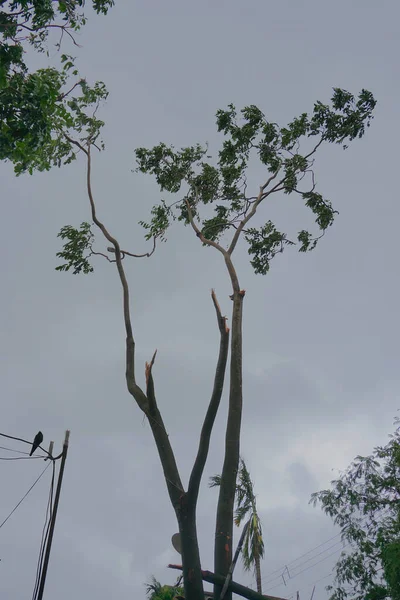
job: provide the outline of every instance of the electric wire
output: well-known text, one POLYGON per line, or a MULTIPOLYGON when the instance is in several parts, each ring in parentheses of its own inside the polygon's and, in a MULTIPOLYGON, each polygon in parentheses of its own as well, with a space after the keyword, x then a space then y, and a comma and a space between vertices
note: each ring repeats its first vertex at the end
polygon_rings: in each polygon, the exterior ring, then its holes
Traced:
MULTIPOLYGON (((34 588, 33 593, 32 600, 37 600, 37 596, 39 589, 42 573, 45 550, 48 542, 49 532, 53 514, 54 504, 55 463, 62 456, 62 452, 59 456, 54 457, 47 451, 40 446, 39 447, 47 456, 40 455, 30 456, 29 453, 12 449, 7 447, 0 446, 0 449, 25 455, 18 457, 0 457, 0 460, 15 460, 38 459, 51 460, 37 478, 25 494, 5 519, 0 524, 0 529, 5 524, 21 504, 38 482, 52 464, 52 475, 50 484, 49 493, 46 509, 44 525, 43 526, 39 551, 34 588)), ((33 442, 18 437, 0 433, 0 436, 25 443, 31 446, 33 442)))
POLYGON ((16 457, 0 457, 0 460, 8 461, 34 459, 40 459, 46 458, 42 455, 31 456, 27 455, 28 456, 16 457))
MULTIPOLYGON (((292 566, 292 569, 296 569, 326 552, 337 544, 341 544, 341 548, 345 548, 350 543, 344 543, 341 538, 334 544, 314 555, 305 561, 293 567, 294 563, 298 562, 302 558, 312 553, 337 538, 342 536, 342 532, 335 535, 307 551, 296 558, 277 569, 276 569, 263 577, 262 581, 265 585, 281 578, 285 571, 287 571, 290 579, 292 579, 301 573, 298 573, 292 576, 290 575, 288 567, 292 566), (266 579, 277 572, 279 574, 266 581, 266 579)), ((368 515, 363 519, 361 519, 360 524, 368 520, 368 515)), ((390 509, 383 511, 382 516, 388 513, 390 509)), ((340 550, 340 548, 330 554, 330 556, 340 550)), ((279 586, 277 584, 274 588, 279 586)), ((311 565, 310 568, 315 565, 311 565)))
MULTIPOLYGON (((332 556, 337 553, 340 549, 338 549, 329 554, 315 563, 305 568, 291 577, 290 576, 290 580, 294 579, 301 574, 326 560, 328 558, 332 556)), ((271 588, 268 588, 267 591, 271 591, 271 590, 281 586, 282 584, 283 583, 279 583, 271 588)), ((350 544, 345 544, 344 548, 345 547, 350 544)))
POLYGON ((0 449, 12 452, 19 454, 23 454, 29 456, 29 454, 30 453, 26 452, 15 450, 14 449, 2 446, 0 446, 0 449))
POLYGON ((35 486, 44 474, 50 465, 52 463, 49 463, 37 478, 28 490, 17 504, 9 514, 3 521, 0 525, 0 528, 4 527, 3 526, 17 509, 35 486))
MULTIPOLYGON (((327 578, 335 575, 334 571, 333 570, 329 573, 318 579, 303 586, 303 587, 298 590, 295 591, 298 592, 304 591, 304 589, 308 589, 309 587, 314 586, 321 581, 327 578)), ((288 598, 287 600, 291 600, 295 594, 291 594, 288 598)), ((383 570, 383 566, 376 570, 378 572, 382 570, 383 570)), ((349 588, 345 588, 347 592, 348 591, 349 591, 353 588, 347 587, 349 588)))
MULTIPOLYGON (((0 437, 4 437, 8 439, 12 439, 13 440, 22 442, 27 444, 31 446, 32 445, 32 441, 29 441, 19 437, 13 436, 6 434, 0 432, 0 437)), ((54 459, 53 458, 49 452, 45 449, 40 446, 39 447, 40 449, 47 454, 47 455, 50 459, 54 459)))
MULTIPOLYGON (((316 585, 318 583, 319 583, 325 579, 334 575, 334 574, 332 570, 331 572, 316 580, 304 586, 295 592, 299 593, 304 591, 304 590, 316 585)), ((294 593, 289 596, 287 600, 292 600, 293 596, 294 598, 294 593)))
MULTIPOLYGON (((290 580, 296 577, 306 570, 312 567, 316 564, 318 564, 330 556, 336 553, 345 548, 346 544, 340 540, 318 553, 312 556, 298 565, 297 565, 292 569, 297 569, 303 566, 309 562, 320 556, 324 554, 339 544, 341 546, 335 550, 316 563, 313 564, 306 568, 301 570, 297 573, 291 574, 287 568, 287 572, 290 580)), ((285 571, 283 571, 280 575, 276 576, 269 580, 264 582, 264 585, 267 585, 272 582, 279 578, 281 578, 285 571)), ((273 587, 278 587, 277 585, 273 587)), ((282 585, 281 583, 278 585, 282 585)))
POLYGON ((264 576, 263 580, 270 576, 276 573, 280 573, 277 577, 273 578, 281 577, 281 575, 285 570, 288 567, 292 565, 299 560, 304 557, 330 542, 331 541, 341 536, 341 531, 335 535, 307 551, 291 561, 276 569, 268 574, 264 576))

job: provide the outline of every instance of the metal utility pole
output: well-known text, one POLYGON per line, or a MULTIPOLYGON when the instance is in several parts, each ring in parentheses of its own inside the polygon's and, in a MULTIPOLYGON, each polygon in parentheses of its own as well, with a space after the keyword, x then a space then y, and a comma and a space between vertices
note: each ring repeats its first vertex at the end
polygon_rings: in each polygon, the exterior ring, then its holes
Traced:
POLYGON ((51 548, 55 525, 59 501, 64 470, 68 449, 70 431, 66 430, 62 453, 59 473, 53 508, 49 530, 49 535, 43 562, 43 567, 40 579, 40 583, 38 589, 37 600, 42 600, 47 572, 51 548))

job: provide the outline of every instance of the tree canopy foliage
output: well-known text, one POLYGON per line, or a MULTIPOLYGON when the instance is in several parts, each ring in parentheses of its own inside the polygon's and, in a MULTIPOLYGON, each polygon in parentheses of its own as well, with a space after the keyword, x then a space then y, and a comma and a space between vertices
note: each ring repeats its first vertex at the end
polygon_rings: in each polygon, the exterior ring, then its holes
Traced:
MULTIPOLYGON (((311 116, 304 113, 283 127, 269 121, 257 106, 247 106, 240 111, 241 121, 233 105, 216 113, 216 127, 224 136, 217 160, 213 163, 208 147, 198 144, 178 150, 163 143, 151 149, 140 148, 136 150, 137 171, 154 175, 162 191, 182 196, 169 203, 164 198, 151 209, 151 220, 139 222, 146 229, 145 239, 166 239, 169 226, 176 220, 188 224, 199 220, 198 235, 204 244, 217 246, 232 231, 228 252, 233 251, 241 234, 243 233, 255 274, 267 274, 271 259, 287 247, 297 245, 300 252, 312 251, 327 229, 332 225, 337 212, 330 201, 317 190, 313 168, 316 152, 324 142, 338 143, 346 148, 349 141, 363 136, 371 121, 376 101, 370 92, 362 90, 357 99, 349 92, 335 88, 330 105, 316 102, 311 116), (262 202, 271 195, 279 192, 298 195, 315 218, 316 231, 300 230, 292 239, 269 219, 257 227, 247 226, 262 202), (248 167, 254 154, 269 174, 256 192, 248 193, 248 167)), ((79 246, 81 254, 73 257, 69 254, 70 266, 74 262, 87 262, 89 256, 83 253, 88 250, 91 240, 87 239, 87 243, 79 246)), ((75 158, 68 131, 65 148, 69 161, 75 158)), ((97 120, 92 125, 92 131, 97 136, 103 123, 97 120)), ((71 229, 69 233, 76 238, 80 231, 71 229)), ((89 132, 84 139, 86 144, 91 138, 89 132)), ((58 136, 55 145, 63 143, 58 136)), ((45 159, 46 169, 51 162, 45 159)), ((88 265, 84 272, 90 272, 88 265)), ((61 253, 60 257, 69 258, 61 253)))
POLYGON ((342 554, 336 566, 336 576, 334 585, 327 587, 332 593, 331 600, 344 600, 348 598, 356 600, 382 600, 386 598, 400 600, 400 420, 396 419, 396 429, 387 445, 376 447, 371 455, 366 457, 358 456, 340 478, 331 482, 332 488, 312 494, 311 501, 314 505, 318 503, 326 514, 333 518, 334 522, 341 527, 342 537, 348 547, 342 554))
POLYGON ((148 222, 141 222, 147 231, 147 239, 156 236, 164 238, 171 222, 176 219, 188 224, 195 216, 200 219, 199 233, 209 242, 218 242, 228 230, 235 231, 230 246, 233 251, 240 233, 243 231, 254 272, 265 275, 269 270, 270 260, 287 246, 297 243, 301 252, 314 249, 319 239, 333 222, 335 214, 331 202, 316 190, 313 167, 315 154, 323 141, 345 145, 348 141, 362 137, 371 120, 376 101, 370 92, 362 90, 357 99, 349 92, 335 87, 330 106, 316 101, 311 117, 305 112, 282 128, 268 120, 261 110, 253 105, 244 107, 239 114, 232 103, 226 110, 218 110, 216 117, 217 130, 225 135, 216 162, 212 163, 207 148, 198 144, 178 150, 162 143, 151 149, 140 148, 136 150, 137 171, 154 175, 161 190, 176 194, 184 187, 182 200, 169 204, 164 200, 152 209, 152 219, 148 222), (247 223, 255 213, 259 205, 269 196, 278 192, 298 194, 316 218, 317 234, 304 229, 298 232, 296 242, 289 239, 287 233, 279 231, 270 219, 259 227, 247 227, 247 223), (247 173, 250 160, 255 155, 269 173, 256 194, 253 189, 249 194, 247 173), (200 215, 201 204, 207 208, 214 207, 206 216, 200 215))
MULTIPOLYGON (((90 137, 92 143, 96 143, 102 123, 95 115, 99 102, 108 96, 104 83, 99 82, 91 86, 80 76, 73 56, 60 53, 60 65, 56 67, 45 67, 31 73, 26 62, 27 50, 29 46, 42 53, 47 51, 50 33, 59 32, 56 45, 60 50, 63 35, 69 36, 77 46, 73 36, 85 23, 86 18, 83 12, 84 0, 70 0, 12 1, 0 0, 0 160, 8 160, 13 163, 16 174, 37 170, 41 171, 70 162, 75 158, 75 150, 68 138, 68 132, 73 130, 83 143, 90 137)), ((95 12, 106 14, 114 0, 93 0, 92 5, 95 12)))

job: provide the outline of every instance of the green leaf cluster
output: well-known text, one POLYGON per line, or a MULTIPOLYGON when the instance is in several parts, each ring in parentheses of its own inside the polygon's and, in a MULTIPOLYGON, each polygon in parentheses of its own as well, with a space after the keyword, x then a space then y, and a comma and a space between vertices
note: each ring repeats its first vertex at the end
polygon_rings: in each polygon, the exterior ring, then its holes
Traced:
MULTIPOLYGON (((189 206, 192 218, 198 220, 202 236, 217 243, 228 230, 237 228, 269 195, 281 191, 286 194, 298 193, 315 217, 315 222, 319 231, 315 234, 303 229, 296 236, 301 252, 313 250, 327 228, 332 225, 336 213, 330 201, 315 189, 313 166, 314 155, 323 142, 343 144, 362 136, 369 125, 376 102, 370 92, 362 90, 357 99, 348 92, 335 87, 330 106, 317 102, 311 115, 304 113, 283 127, 267 120, 259 108, 253 105, 243 108, 239 115, 233 103, 225 110, 217 110, 216 119, 217 129, 224 137, 216 162, 211 162, 207 147, 198 145, 177 149, 162 143, 150 149, 140 148, 136 150, 137 171, 153 175, 162 191, 180 195, 179 199, 168 205, 165 200, 151 211, 151 222, 141 222, 151 235, 165 238, 168 227, 175 218, 189 224, 189 206), (255 158, 266 170, 265 181, 257 188, 257 193, 248 194, 248 170, 255 158), (308 146, 301 152, 301 145, 308 146), (308 189, 303 185, 309 181, 308 189)), ((279 232, 271 221, 267 221, 263 226, 244 230, 255 273, 268 273, 270 259, 293 242, 289 241, 285 232, 279 232)))
POLYGON ((146 592, 149 600, 173 600, 177 596, 182 596, 184 593, 184 589, 179 586, 175 586, 163 585, 153 577, 151 578, 151 582, 146 584, 146 592))
POLYGON ((341 527, 342 537, 350 547, 350 551, 344 551, 336 566, 336 575, 335 584, 327 588, 332 592, 330 600, 344 600, 350 597, 355 600, 379 600, 385 598, 400 599, 400 462, 400 420, 396 419, 397 428, 386 446, 375 448, 372 455, 366 457, 358 456, 340 478, 331 482, 331 489, 314 493, 311 498, 311 502, 318 503, 326 514, 333 518, 334 522, 341 527))
POLYGON ((383 566, 385 578, 388 586, 388 592, 392 600, 400 600, 400 538, 395 541, 387 542, 382 548, 382 554, 381 558, 383 566))
MULTIPOLYGON (((91 143, 96 144, 104 123, 96 117, 96 110, 99 103, 107 98, 108 93, 103 83, 98 82, 91 88, 84 79, 79 78, 78 72, 74 67, 73 58, 63 54, 62 59, 64 66, 60 71, 53 68, 42 69, 30 74, 21 71, 12 74, 8 81, 7 86, 0 89, 0 160, 12 161, 16 175, 28 172, 49 170, 53 166, 59 166, 70 163, 76 156, 76 146, 68 139, 71 135, 83 144, 91 143), (76 95, 69 95, 72 89, 76 95), (72 78, 76 83, 71 83, 72 78)), ((99 148, 105 147, 100 140, 99 148)))
MULTIPOLYGON (((0 0, 0 88, 4 87, 14 72, 28 72, 23 56, 27 45, 32 45, 37 52, 45 52, 50 30, 60 32, 60 41, 55 45, 60 48, 62 35, 66 32, 70 35, 78 31, 85 24, 86 20, 83 9, 86 0, 4 0, 0 0)), ((114 5, 114 0, 92 0, 92 6, 96 13, 107 14, 109 8, 114 5)))
POLYGON ((286 245, 294 245, 294 242, 287 239, 286 234, 278 231, 270 219, 266 224, 257 229, 255 228, 250 228, 246 230, 245 239, 248 243, 248 253, 254 258, 250 261, 256 274, 261 274, 265 275, 269 270, 271 259, 278 253, 282 253, 286 245))
MULTIPOLYGON (((235 499, 236 507, 234 515, 234 524, 239 527, 245 520, 248 520, 248 526, 244 541, 242 553, 244 569, 247 570, 256 569, 256 565, 264 555, 265 550, 264 545, 261 521, 257 509, 253 482, 244 460, 240 457, 235 499)), ((209 487, 219 487, 221 484, 221 475, 215 475, 210 477, 209 487)))
MULTIPOLYGON (((13 164, 17 175, 26 172, 41 171, 70 162, 75 158, 75 152, 64 134, 72 131, 78 134, 81 143, 88 139, 95 143, 100 129, 103 124, 95 115, 97 104, 108 96, 103 83, 96 83, 92 88, 79 75, 72 57, 61 55, 61 68, 46 68, 30 73, 24 59, 29 44, 38 52, 45 52, 49 31, 72 35, 86 22, 83 12, 84 0, 18 0, 0 0, 0 160, 10 160, 13 164)), ((92 6, 96 12, 106 14, 109 8, 114 4, 114 0, 92 0, 92 6)), ((61 40, 55 45, 60 48, 61 40)))
POLYGON ((69 225, 63 227, 60 231, 58 235, 62 240, 68 240, 64 245, 62 251, 57 253, 56 256, 66 261, 65 263, 56 267, 57 271, 68 271, 73 268, 73 274, 77 274, 82 273, 87 274, 95 271, 89 261, 92 251, 92 245, 94 238, 89 222, 82 222, 79 229, 69 225))
MULTIPOLYGON (((44 42, 48 37, 50 27, 63 27, 72 31, 77 31, 87 22, 82 10, 86 0, 0 0, 0 32, 6 41, 21 43, 27 41, 43 51, 44 42)), ((108 10, 114 5, 114 0, 92 0, 92 6, 96 13, 107 14, 108 10)))

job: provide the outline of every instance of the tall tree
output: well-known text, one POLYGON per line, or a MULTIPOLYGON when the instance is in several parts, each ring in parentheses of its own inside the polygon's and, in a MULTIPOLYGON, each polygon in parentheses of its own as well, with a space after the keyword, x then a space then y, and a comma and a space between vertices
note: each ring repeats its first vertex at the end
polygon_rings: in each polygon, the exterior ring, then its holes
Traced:
POLYGON ((340 525, 342 537, 348 547, 342 554, 335 567, 336 575, 334 584, 327 587, 331 592, 330 600, 344 600, 349 597, 355 600, 382 600, 386 598, 400 600, 400 420, 396 419, 396 429, 386 446, 376 447, 371 455, 366 457, 358 456, 340 478, 331 482, 331 489, 323 490, 312 494, 311 501, 314 505, 318 503, 326 514, 333 518, 335 524, 340 525))
MULTIPOLYGON (((72 58, 61 54, 62 66, 29 73, 24 62, 21 43, 33 41, 34 48, 42 49, 48 31, 54 28, 64 32, 54 21, 58 14, 72 30, 82 25, 74 9, 83 6, 84 0, 28 2, 11 2, 0 14, 0 27, 5 43, 2 47, 0 85, 0 159, 12 161, 16 174, 45 170, 73 161, 79 152, 86 160, 88 198, 92 223, 109 244, 103 252, 94 252, 92 225, 84 221, 79 228, 67 225, 59 233, 65 243, 58 255, 64 262, 57 268, 85 274, 94 270, 90 259, 96 254, 101 255, 115 266, 122 286, 124 319, 126 335, 126 381, 128 390, 148 419, 159 454, 171 502, 175 511, 181 536, 183 571, 186 599, 202 600, 203 588, 196 525, 196 511, 199 488, 208 452, 212 430, 222 394, 230 341, 229 407, 216 522, 215 551, 215 573, 226 577, 232 558, 233 508, 239 459, 242 404, 242 315, 245 291, 241 288, 232 256, 242 236, 247 243, 252 265, 256 273, 267 274, 272 258, 286 248, 297 244, 301 253, 314 249, 319 239, 333 222, 335 211, 330 203, 316 188, 313 166, 316 153, 324 142, 343 144, 363 135, 372 117, 375 101, 371 93, 363 89, 357 98, 342 89, 335 89, 330 106, 317 101, 310 116, 304 113, 283 128, 267 119, 260 109, 252 105, 244 108, 239 115, 233 105, 217 112, 217 128, 225 137, 215 162, 210 162, 207 148, 197 145, 179 150, 161 144, 152 149, 139 148, 136 152, 138 170, 155 176, 161 190, 176 194, 184 188, 180 197, 168 206, 164 201, 154 207, 149 222, 142 223, 148 240, 153 240, 153 252, 157 240, 164 237, 171 222, 176 219, 191 227, 198 241, 221 254, 232 288, 231 334, 213 292, 212 298, 216 312, 219 331, 219 349, 212 394, 201 432, 198 450, 187 488, 183 486, 174 455, 157 403, 153 375, 155 354, 146 366, 144 388, 137 381, 135 365, 135 344, 130 309, 130 291, 123 260, 138 255, 124 249, 98 216, 92 188, 92 152, 104 148, 100 137, 102 122, 97 118, 98 104, 108 96, 103 83, 91 86, 80 76, 72 58), (293 235, 279 231, 271 220, 255 222, 268 197, 281 193, 298 195, 315 216, 317 234, 302 229, 293 235), (261 163, 266 175, 256 186, 247 180, 249 162, 254 159, 261 163), (31 29, 32 38, 26 36, 27 26, 31 29)), ((93 0, 96 12, 107 12, 112 0, 93 0)), ((215 586, 217 596, 222 586, 215 586)))
MULTIPOLYGON (((238 480, 236 486, 236 507, 234 519, 235 525, 239 527, 243 521, 247 521, 247 526, 244 537, 242 554, 243 564, 246 570, 254 569, 258 593, 262 594, 261 569, 261 560, 264 555, 264 545, 261 521, 257 510, 256 501, 256 496, 254 492, 254 486, 244 460, 241 457, 239 463, 238 480)), ((210 478, 210 487, 221 486, 221 476, 217 475, 210 478)))
MULTIPOLYGON (((271 259, 287 247, 297 245, 300 252, 312 251, 333 222, 335 213, 330 201, 317 192, 313 168, 316 153, 324 142, 341 144, 346 148, 346 142, 363 136, 370 122, 376 102, 371 93, 363 89, 357 99, 349 92, 335 87, 331 106, 316 102, 311 117, 305 112, 283 128, 268 120, 258 107, 251 105, 241 110, 240 120, 234 105, 217 112, 217 129, 226 135, 216 161, 211 163, 207 148, 197 145, 177 150, 162 143, 150 150, 141 148, 136 151, 139 171, 154 175, 161 190, 182 195, 168 206, 164 200, 152 208, 152 219, 143 225, 147 230, 147 238, 164 237, 171 222, 176 219, 191 227, 201 243, 221 254, 232 288, 232 301, 229 404, 225 441, 225 452, 216 518, 214 564, 214 573, 227 577, 232 559, 233 510, 239 459, 242 406, 242 314, 245 291, 241 288, 233 259, 233 254, 240 238, 244 237, 255 273, 267 274, 271 259), (281 192, 285 194, 298 194, 314 215, 318 233, 314 234, 304 228, 298 231, 294 241, 286 232, 279 231, 271 220, 251 227, 268 197, 281 192), (255 191, 252 183, 250 190, 247 176, 249 163, 253 158, 261 162, 266 172, 265 178, 255 191)), ((190 519, 195 521, 195 512, 200 471, 196 471, 196 494, 192 493, 190 480, 187 498, 191 510, 190 519)), ((198 544, 194 525, 191 544, 198 544)), ((221 592, 221 586, 214 585, 216 598, 221 592)), ((200 581, 200 571, 198 566, 195 570, 200 581)), ((182 560, 185 567, 185 550, 182 560)))

